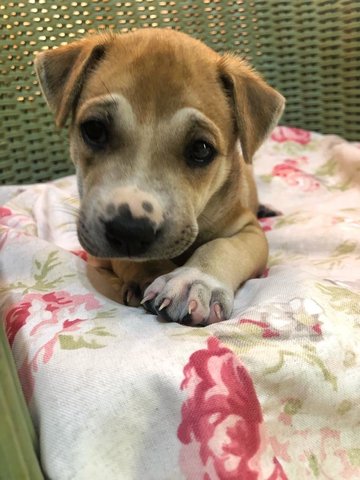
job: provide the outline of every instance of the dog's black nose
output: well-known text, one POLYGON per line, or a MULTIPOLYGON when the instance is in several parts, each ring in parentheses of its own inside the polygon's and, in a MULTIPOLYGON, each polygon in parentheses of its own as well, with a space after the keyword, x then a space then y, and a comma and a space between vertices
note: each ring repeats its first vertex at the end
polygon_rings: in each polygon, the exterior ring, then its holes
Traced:
POLYGON ((110 220, 105 221, 105 235, 108 241, 111 245, 120 255, 131 256, 135 256, 145 252, 153 241, 155 240, 157 231, 156 226, 149 218, 145 217, 138 218, 133 216, 128 205, 122 205, 118 210, 118 214, 110 220))

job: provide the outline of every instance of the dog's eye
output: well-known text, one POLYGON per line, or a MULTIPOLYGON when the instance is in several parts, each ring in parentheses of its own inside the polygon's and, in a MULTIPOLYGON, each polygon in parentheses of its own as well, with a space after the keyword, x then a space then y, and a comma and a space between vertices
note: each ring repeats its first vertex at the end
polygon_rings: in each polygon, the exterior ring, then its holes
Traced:
POLYGON ((196 140, 187 146, 185 154, 186 158, 190 166, 205 166, 209 164, 214 158, 216 154, 216 150, 212 145, 207 142, 203 140, 196 140))
POLYGON ((88 120, 84 122, 80 125, 81 134, 85 142, 91 147, 97 149, 101 149, 105 147, 108 141, 108 130, 106 124, 99 120, 91 119, 93 120, 88 120))

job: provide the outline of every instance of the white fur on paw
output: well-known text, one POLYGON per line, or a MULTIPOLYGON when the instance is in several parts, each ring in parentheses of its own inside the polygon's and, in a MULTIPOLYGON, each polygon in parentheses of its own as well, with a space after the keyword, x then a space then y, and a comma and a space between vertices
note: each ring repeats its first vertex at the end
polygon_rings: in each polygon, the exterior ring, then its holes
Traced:
POLYGON ((233 304, 233 292, 215 278, 202 272, 195 268, 185 267, 181 267, 171 272, 161 276, 154 280, 147 288, 144 293, 143 303, 145 308, 153 313, 161 315, 166 319, 184 324, 193 325, 206 325, 220 321, 229 318, 233 304))

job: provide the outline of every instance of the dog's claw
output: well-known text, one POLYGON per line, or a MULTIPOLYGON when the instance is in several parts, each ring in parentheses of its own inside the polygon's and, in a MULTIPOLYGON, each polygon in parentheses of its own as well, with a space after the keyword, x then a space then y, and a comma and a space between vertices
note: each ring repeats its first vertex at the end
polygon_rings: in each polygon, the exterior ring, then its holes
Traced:
POLYGON ((169 304, 170 306, 171 300, 169 298, 165 298, 162 303, 158 309, 158 311, 160 311, 167 307, 169 304))
POLYGON ((143 305, 147 302, 155 298, 156 297, 156 293, 154 292, 150 292, 144 296, 140 303, 142 305, 143 305))
POLYGON ((121 292, 123 303, 123 304, 127 306, 131 306, 135 307, 139 306, 141 295, 140 287, 136 284, 134 283, 130 283, 132 284, 124 285, 121 292))
POLYGON ((214 306, 214 309, 216 316, 219 320, 219 321, 223 320, 223 316, 221 307, 217 302, 214 306))
POLYGON ((133 296, 133 293, 131 289, 128 289, 126 293, 126 297, 125 302, 126 305, 129 305, 133 296))
POLYGON ((196 300, 191 300, 190 304, 189 302, 188 310, 188 314, 191 315, 192 312, 197 308, 197 304, 196 300))

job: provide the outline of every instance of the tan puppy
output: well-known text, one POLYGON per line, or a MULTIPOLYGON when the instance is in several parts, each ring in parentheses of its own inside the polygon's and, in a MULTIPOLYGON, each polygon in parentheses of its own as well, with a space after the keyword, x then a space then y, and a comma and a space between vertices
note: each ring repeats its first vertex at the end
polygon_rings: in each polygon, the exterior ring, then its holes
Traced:
POLYGON ((35 66, 44 95, 60 128, 71 116, 70 135, 71 155, 76 167, 81 203, 78 224, 78 236, 83 247, 93 256, 106 259, 118 278, 118 300, 128 305, 139 305, 142 299, 146 308, 171 320, 194 325, 204 325, 228 318, 232 310, 234 291, 245 281, 262 273, 267 261, 268 249, 266 239, 256 219, 258 203, 250 162, 254 153, 277 122, 284 108, 284 98, 269 86, 242 60, 232 55, 219 55, 202 43, 184 34, 166 29, 144 29, 133 33, 96 35, 37 55, 35 66))

